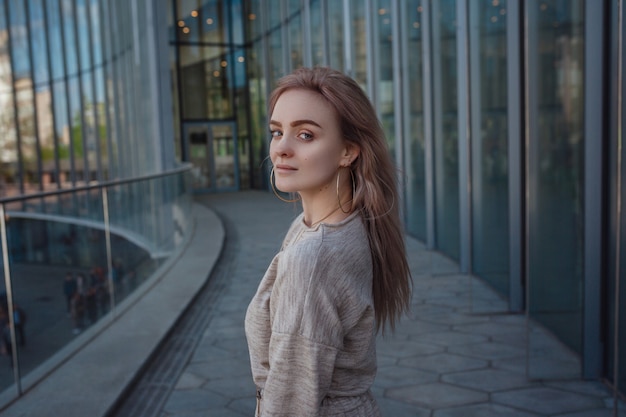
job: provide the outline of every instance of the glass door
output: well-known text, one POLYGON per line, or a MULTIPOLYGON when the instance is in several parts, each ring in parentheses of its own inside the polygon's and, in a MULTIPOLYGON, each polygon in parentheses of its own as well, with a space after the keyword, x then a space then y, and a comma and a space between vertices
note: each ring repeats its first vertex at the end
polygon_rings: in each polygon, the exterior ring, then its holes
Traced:
POLYGON ((235 122, 187 122, 184 126, 183 132, 187 149, 188 161, 193 164, 192 177, 194 191, 200 192, 234 191, 239 189, 239 169, 236 127, 235 122))

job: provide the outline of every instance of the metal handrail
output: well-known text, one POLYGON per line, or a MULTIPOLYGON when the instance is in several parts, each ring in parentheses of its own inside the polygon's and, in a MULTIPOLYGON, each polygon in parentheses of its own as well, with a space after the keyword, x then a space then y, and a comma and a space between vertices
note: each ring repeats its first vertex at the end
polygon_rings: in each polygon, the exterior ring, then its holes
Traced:
POLYGON ((160 173, 129 178, 99 182, 92 184, 70 188, 61 189, 50 191, 45 191, 10 197, 0 198, 0 204, 4 204, 17 202, 27 200, 59 195, 70 193, 74 193, 78 191, 85 191, 105 188, 148 180, 160 178, 191 170, 193 164, 189 163, 184 163, 180 167, 160 173))

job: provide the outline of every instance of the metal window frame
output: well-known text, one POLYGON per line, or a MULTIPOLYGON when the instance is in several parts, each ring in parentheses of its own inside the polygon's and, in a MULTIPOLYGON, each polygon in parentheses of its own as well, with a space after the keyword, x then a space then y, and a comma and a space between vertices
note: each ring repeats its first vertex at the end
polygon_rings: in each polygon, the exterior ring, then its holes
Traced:
POLYGON ((587 2, 585 4, 584 47, 584 151, 584 224, 583 333, 582 347, 583 365, 583 377, 588 378, 597 378, 602 374, 603 354, 601 342, 601 309, 602 283, 601 277, 605 276, 603 253, 605 249, 603 227, 605 217, 604 202, 606 197, 603 185, 603 163, 607 141, 606 104, 608 95, 604 85, 606 77, 605 34, 604 21, 607 9, 606 2, 587 2))
POLYGON ((472 168, 471 159, 471 143, 470 106, 471 93, 470 88, 469 17, 467 0, 458 0, 456 4, 457 37, 456 42, 458 56, 457 61, 457 78, 458 136, 459 170, 458 174, 459 186, 459 265, 461 273, 467 274, 471 272, 471 219, 472 213, 471 196, 472 168))
POLYGON ((521 0, 509 0, 507 4, 507 85, 508 163, 509 167, 508 174, 509 250, 509 310, 513 312, 522 312, 524 308, 524 283, 526 271, 525 258, 526 250, 525 243, 527 238, 524 214, 524 199, 525 191, 524 176, 525 132, 526 126, 523 118, 525 111, 525 79, 522 75, 523 65, 522 54, 524 54, 522 34, 524 29, 520 17, 523 13, 521 0))
POLYGON ((423 42, 423 60, 422 64, 423 78, 424 128, 425 177, 426 225, 426 245, 428 249, 434 249, 437 243, 435 230, 436 214, 435 206, 434 167, 434 152, 435 148, 434 137, 434 94, 433 83, 434 83, 432 54, 433 48, 432 17, 432 5, 430 0, 424 0, 422 4, 422 10, 421 19, 423 42))

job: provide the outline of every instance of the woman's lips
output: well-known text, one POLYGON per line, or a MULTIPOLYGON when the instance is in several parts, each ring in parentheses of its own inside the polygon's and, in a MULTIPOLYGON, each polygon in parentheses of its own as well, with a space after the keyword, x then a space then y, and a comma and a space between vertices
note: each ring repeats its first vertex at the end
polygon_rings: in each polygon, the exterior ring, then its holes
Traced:
POLYGON ((292 166, 279 164, 275 166, 275 170, 277 170, 281 172, 290 172, 298 170, 292 166))

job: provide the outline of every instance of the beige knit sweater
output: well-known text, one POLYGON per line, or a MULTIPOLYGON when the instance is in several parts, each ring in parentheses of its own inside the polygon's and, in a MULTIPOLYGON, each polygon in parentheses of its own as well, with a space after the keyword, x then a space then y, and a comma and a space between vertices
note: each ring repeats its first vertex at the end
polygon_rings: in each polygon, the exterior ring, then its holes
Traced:
POLYGON ((372 264, 367 234, 360 215, 356 212, 338 224, 322 224, 310 229, 305 225, 302 214, 294 220, 285 238, 281 251, 274 257, 247 310, 245 325, 254 382, 262 393, 256 415, 264 417, 288 416, 292 417, 325 416, 368 417, 381 415, 369 390, 376 374, 375 321, 372 294, 372 264))

